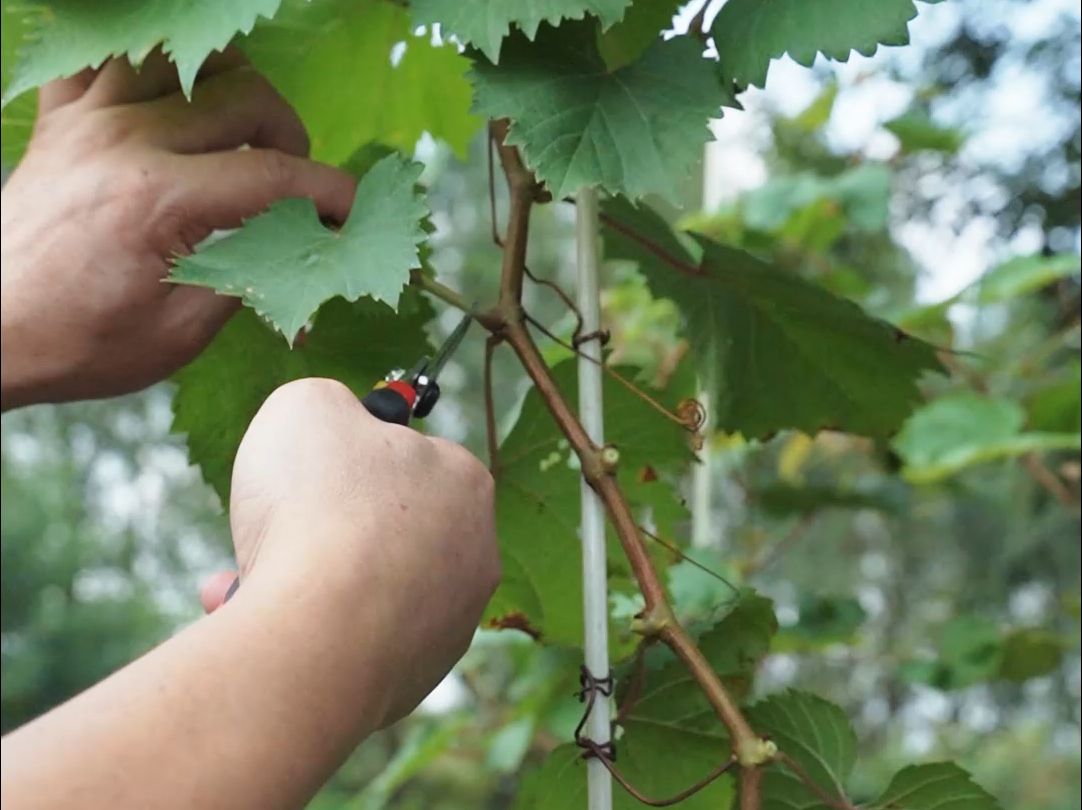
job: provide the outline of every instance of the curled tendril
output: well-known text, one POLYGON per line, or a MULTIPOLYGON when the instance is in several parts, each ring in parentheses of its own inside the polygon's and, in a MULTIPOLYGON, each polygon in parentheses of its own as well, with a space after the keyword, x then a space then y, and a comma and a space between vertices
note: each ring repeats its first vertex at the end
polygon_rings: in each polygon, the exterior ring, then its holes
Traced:
POLYGON ((678 405, 675 412, 683 426, 692 434, 692 446, 695 451, 701 450, 705 439, 700 432, 706 421, 706 410, 702 403, 693 398, 688 398, 681 401, 678 405))

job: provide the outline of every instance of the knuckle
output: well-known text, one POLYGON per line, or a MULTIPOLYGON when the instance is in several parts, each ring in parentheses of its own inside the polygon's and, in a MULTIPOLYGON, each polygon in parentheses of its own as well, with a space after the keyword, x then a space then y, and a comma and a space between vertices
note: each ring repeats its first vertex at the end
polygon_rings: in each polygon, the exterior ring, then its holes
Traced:
POLYGON ((461 479, 472 487, 490 490, 494 488, 494 480, 488 468, 472 453, 459 443, 438 437, 430 440, 435 444, 448 466, 452 468, 461 479))
POLYGON ((140 118, 130 108, 106 108, 85 114, 82 119, 81 135, 85 147, 91 150, 104 149, 122 144, 133 138, 141 126, 140 118))
POLYGON ((291 409, 299 407, 309 409, 315 406, 341 402, 344 397, 353 398, 352 392, 344 385, 338 381, 326 378, 301 378, 281 385, 267 398, 266 405, 270 407, 291 409))
POLYGON ((268 117, 280 118, 290 131, 290 138, 298 148, 303 147, 303 154, 307 155, 310 145, 309 136, 295 109, 265 76, 249 65, 235 69, 246 90, 250 97, 259 99, 260 106, 268 117))
POLYGON ((43 144, 49 144, 63 137, 71 131, 71 123, 64 109, 59 109, 39 116, 34 123, 32 138, 30 148, 43 144))

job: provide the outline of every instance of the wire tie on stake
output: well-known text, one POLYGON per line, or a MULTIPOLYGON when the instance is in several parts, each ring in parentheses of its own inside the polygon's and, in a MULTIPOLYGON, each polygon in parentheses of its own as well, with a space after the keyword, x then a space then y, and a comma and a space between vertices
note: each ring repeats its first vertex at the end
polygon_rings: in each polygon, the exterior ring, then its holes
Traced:
POLYGON ((611 698, 614 691, 615 681, 611 672, 603 678, 597 678, 583 663, 580 667, 580 689, 577 694, 579 701, 586 703, 583 715, 575 729, 574 736, 576 745, 584 749, 582 758, 587 759, 595 757, 612 762, 617 761, 615 741, 600 743, 583 735, 583 729, 593 709, 598 694, 611 698))

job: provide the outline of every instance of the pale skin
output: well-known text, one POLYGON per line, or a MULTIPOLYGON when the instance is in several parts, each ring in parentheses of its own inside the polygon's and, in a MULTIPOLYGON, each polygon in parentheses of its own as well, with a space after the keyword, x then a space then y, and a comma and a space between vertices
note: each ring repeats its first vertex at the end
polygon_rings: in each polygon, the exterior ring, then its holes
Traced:
MULTIPOLYGON (((230 524, 243 587, 223 605, 231 571, 213 578, 201 595, 208 615, 102 682, 2 739, 2 801, 4 808, 289 808, 303 806, 361 739, 409 713, 461 657, 499 577, 490 475, 481 463, 458 445, 373 419, 344 385, 313 378, 286 384, 269 397, 247 429, 233 471, 230 524)), ((163 284, 171 255, 186 251, 213 230, 234 227, 281 197, 310 197, 326 220, 344 220, 356 186, 348 175, 307 159, 307 136, 290 107, 236 55, 227 54, 207 65, 190 103, 177 92, 175 72, 157 56, 138 74, 121 61, 42 88, 39 121, 27 154, 2 192, 2 408, 121 394, 161 380, 199 354, 237 306, 208 290, 163 284)))

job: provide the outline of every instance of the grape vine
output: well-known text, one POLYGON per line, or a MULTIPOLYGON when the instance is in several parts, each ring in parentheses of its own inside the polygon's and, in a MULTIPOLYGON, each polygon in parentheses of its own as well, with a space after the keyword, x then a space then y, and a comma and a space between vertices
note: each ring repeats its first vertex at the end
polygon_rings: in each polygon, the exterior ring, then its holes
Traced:
MULTIPOLYGON (((671 485, 695 458, 704 417, 690 381, 697 376, 710 403, 711 430, 761 440, 783 431, 852 433, 894 448, 912 476, 945 476, 978 455, 930 442, 920 423, 923 375, 958 370, 931 343, 867 313, 851 300, 705 228, 676 228, 650 202, 675 200, 709 136, 707 125, 749 85, 763 86, 772 60, 787 53, 801 65, 907 43, 914 0, 729 0, 711 20, 707 4, 658 0, 242 0, 215 14, 194 0, 156 5, 132 23, 133 0, 94 4, 59 2, 5 2, 4 159, 20 155, 33 121, 31 94, 41 84, 113 58, 139 59, 159 47, 176 63, 183 93, 199 94, 198 69, 208 55, 233 43, 278 86, 309 126, 315 158, 345 167, 360 178, 353 212, 337 232, 322 225, 308 200, 286 200, 177 262, 171 281, 212 287, 247 304, 199 359, 178 374, 173 430, 186 435, 191 458, 227 504, 231 461, 249 418, 275 386, 300 376, 333 375, 361 394, 389 367, 424 350, 434 300, 472 314, 487 333, 483 358, 484 424, 506 577, 485 618, 487 626, 522 630, 539 643, 575 648, 582 643, 576 507, 580 475, 603 502, 615 539, 611 556, 621 594, 642 607, 632 618, 610 616, 619 681, 584 669, 582 697, 587 716, 601 698, 617 699, 615 748, 593 742, 580 729, 523 783, 522 810, 554 810, 581 798, 582 755, 601 760, 625 792, 618 800, 696 808, 734 802, 741 810, 856 809, 849 780, 856 757, 856 737, 841 709, 813 695, 790 691, 749 704, 750 681, 778 628, 771 601, 735 586, 726 614, 702 626, 683 626, 660 566, 685 554, 672 538, 680 510, 671 485), (537 334, 575 355, 584 341, 606 339, 602 331, 585 332, 573 298, 557 282, 527 267, 531 228, 539 206, 570 206, 582 188, 602 192, 600 219, 605 258, 633 265, 650 300, 673 303, 687 347, 670 375, 678 382, 657 389, 604 359, 607 444, 592 442, 575 411, 570 363, 548 363, 537 334), (422 132, 447 143, 461 156, 474 133, 486 127, 492 239, 499 251, 496 300, 476 305, 431 270, 426 242, 434 229, 413 150, 422 132), (501 442, 494 378, 500 349, 511 352, 532 384, 517 422, 501 442), (560 301, 575 324, 569 338, 523 306, 528 281, 560 301), (551 526, 543 545, 529 523, 540 514, 551 526), (497 221, 498 176, 507 189, 505 214, 497 221), (670 31, 681 5, 689 30, 670 31)), ((998 803, 955 764, 931 763, 901 769, 869 809, 928 810, 953 801, 966 810, 994 810, 998 803)), ((985 401, 988 418, 1004 423, 996 454, 1023 458, 1033 476, 1068 507, 1074 496, 1037 452, 1078 446, 1076 432, 1025 432, 1016 412, 985 401)), ((760 571, 808 525, 804 512, 791 533, 753 561, 760 571)), ((836 195, 878 179, 869 173, 830 186, 836 195)), ((934 403, 947 419, 958 416, 947 399, 934 403)))

